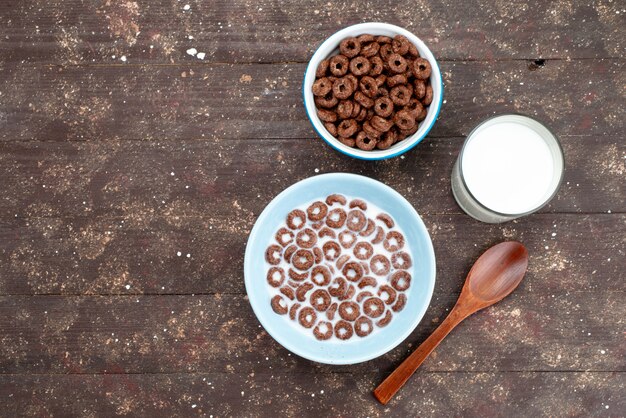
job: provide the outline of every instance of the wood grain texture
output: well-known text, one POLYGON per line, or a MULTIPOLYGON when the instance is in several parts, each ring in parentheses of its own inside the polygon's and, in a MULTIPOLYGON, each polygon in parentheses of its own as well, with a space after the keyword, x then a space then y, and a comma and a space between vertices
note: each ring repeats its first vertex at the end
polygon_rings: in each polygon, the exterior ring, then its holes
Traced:
POLYGON ((619 29, 624 27, 625 21, 619 2, 513 2, 497 0, 489 2, 470 0, 461 5, 452 1, 397 1, 391 7, 377 3, 330 3, 324 0, 302 2, 277 2, 272 0, 198 1, 181 2, 172 0, 87 2, 79 0, 49 0, 43 8, 38 0, 4 2, 0 7, 3 24, 0 28, 0 57, 9 62, 26 62, 70 64, 124 63, 119 59, 124 55, 129 63, 190 63, 203 62, 184 52, 191 47, 207 54, 204 60, 214 62, 256 62, 307 61, 320 43, 337 30, 355 23, 374 21, 393 23, 404 27, 423 39, 439 58, 462 60, 472 59, 599 58, 623 56, 624 38, 619 29))
MULTIPOLYGON (((272 339, 260 326, 244 296, 231 294, 103 297, 24 296, 0 297, 0 331, 2 336, 0 368, 4 373, 102 373, 113 372, 136 373, 227 372, 243 375, 257 371, 270 369, 278 372, 311 373, 348 372, 366 375, 377 369, 389 373, 397 363, 430 334, 455 303, 459 293, 445 294, 438 290, 425 318, 415 332, 391 352, 371 362, 341 367, 316 364, 291 354, 272 339)), ((522 288, 499 304, 469 318, 455 329, 421 367, 428 371, 626 371, 626 353, 622 333, 625 323, 624 292, 596 291, 592 293, 583 291, 561 292, 556 294, 528 292, 522 288)))
MULTIPOLYGON (((59 66, 44 67, 15 64, 5 66, 0 84, 0 140, 77 141, 105 141, 113 139, 137 139, 157 141, 209 138, 225 139, 236 138, 317 138, 308 120, 301 100, 301 88, 305 64, 287 64, 245 65, 221 64, 194 66, 100 66, 87 68, 59 66)), ((481 62, 441 62, 441 69, 445 87, 445 102, 437 122, 429 135, 433 137, 465 136, 486 117, 507 112, 524 113, 544 121, 559 137, 621 135, 624 130, 624 61, 619 59, 555 61, 535 70, 525 61, 481 62)))
POLYGON ((410 416, 437 417, 444 411, 458 411, 458 415, 487 417, 518 416, 522 412, 539 416, 564 416, 619 417, 626 407, 623 392, 625 374, 588 372, 572 373, 419 373, 408 384, 405 392, 386 407, 378 405, 369 394, 377 375, 362 376, 345 373, 321 374, 291 374, 264 370, 245 375, 226 373, 151 375, 114 375, 0 376, 0 409, 17 415, 78 417, 83 416, 203 416, 210 417, 235 416, 256 417, 279 416, 310 416, 365 417, 410 416), (73 388, 72 396, 67 396, 67 388, 73 388), (289 388, 288 392, 276 388, 289 388))

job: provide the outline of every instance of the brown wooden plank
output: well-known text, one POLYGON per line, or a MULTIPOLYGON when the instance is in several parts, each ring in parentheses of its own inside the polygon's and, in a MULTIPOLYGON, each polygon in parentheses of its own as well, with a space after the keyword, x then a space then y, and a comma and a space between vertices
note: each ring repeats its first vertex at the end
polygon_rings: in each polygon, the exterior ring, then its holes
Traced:
MULTIPOLYGON (((113 216, 150 218, 156 216, 226 216, 237 213, 245 217, 247 226, 276 194, 297 181, 324 172, 353 172, 376 178, 401 192, 422 213, 461 213, 452 196, 450 188, 450 175, 464 138, 428 138, 405 156, 381 162, 365 162, 346 157, 336 152, 319 139, 269 141, 259 140, 148 141, 64 142, 0 142, 0 178, 3 183, 3 195, 0 199, 0 217, 82 217, 113 216)), ((562 139, 567 166, 564 181, 556 197, 542 212, 558 213, 585 212, 626 212, 626 184, 623 180, 625 173, 626 149, 619 136, 590 138, 568 137, 562 139)))
POLYGON ((503 2, 485 4, 475 0, 459 4, 446 1, 395 1, 392 7, 358 3, 347 5, 317 0, 305 3, 262 0, 250 3, 243 0, 229 1, 178 2, 165 0, 145 2, 121 1, 92 2, 59 0, 47 1, 45 8, 36 0, 3 2, 0 7, 3 23, 0 27, 0 57, 9 62, 32 62, 72 64, 124 63, 119 59, 124 55, 129 63, 199 62, 197 58, 187 55, 185 51, 193 46, 207 55, 205 60, 215 62, 250 62, 307 61, 319 44, 332 33, 351 24, 369 21, 381 21, 402 25, 422 38, 441 59, 478 59, 593 58, 622 57, 625 46, 622 29, 626 23, 619 2, 585 3, 580 2, 560 3, 530 2, 522 5, 503 2), (188 3, 189 10, 182 9, 188 3))
MULTIPOLYGON (((169 66, 42 67, 13 64, 5 66, 0 79, 0 140, 78 140, 97 141, 117 139, 174 140, 210 138, 316 138, 304 111, 301 96, 301 83, 305 68, 304 64, 169 66)), ((624 60, 549 61, 543 68, 533 71, 525 61, 488 62, 443 62, 442 66, 445 82, 445 102, 439 120, 431 132, 432 137, 465 136, 473 127, 488 116, 508 112, 524 113, 540 118, 560 136, 577 135, 594 136, 621 135, 624 129, 624 114, 623 86, 624 60)))
POLYGON ((623 392, 626 374, 618 373, 417 373, 393 402, 383 408, 370 394, 380 374, 373 373, 355 376, 345 373, 326 375, 286 374, 279 372, 259 371, 249 375, 217 374, 19 376, 0 376, 0 409, 15 416, 110 416, 121 415, 162 417, 181 416, 201 416, 212 417, 237 416, 253 417, 282 416, 315 417, 324 416, 347 417, 419 416, 423 417, 452 416, 477 417, 526 416, 560 416, 619 417, 626 408, 623 392))
MULTIPOLYGON (((455 302, 457 294, 437 292, 424 320, 407 340, 388 354, 370 363, 341 367, 314 364, 288 352, 264 332, 244 296, 231 294, 201 295, 119 296, 112 297, 24 296, 0 297, 0 370, 4 373, 108 373, 230 372, 241 375, 268 369, 290 373, 312 371, 323 373, 335 371, 360 373, 376 369, 388 371, 404 357, 411 346, 425 340, 455 302)), ((529 292, 523 289, 499 304, 478 314, 459 326, 424 364, 422 370, 432 371, 626 371, 626 352, 622 331, 625 324, 624 292, 594 291, 529 292)))
MULTIPOLYGON (((248 234, 256 215, 243 207, 234 211, 242 215, 242 220, 234 221, 230 215, 212 214, 205 217, 172 215, 168 217, 154 216, 140 209, 132 216, 107 218, 43 218, 4 220, 0 222, 0 294, 8 295, 25 294, 138 294, 245 293, 242 277, 244 252, 248 234)), ((540 294, 585 291, 626 291, 623 260, 626 253, 626 214, 596 215, 568 215, 536 214, 515 222, 499 225, 488 225, 472 220, 466 215, 427 215, 423 218, 431 233, 438 262, 438 280, 435 296, 459 292, 463 278, 474 260, 488 247, 503 240, 517 239, 527 246, 531 255, 530 269, 523 286, 529 291, 540 294)))

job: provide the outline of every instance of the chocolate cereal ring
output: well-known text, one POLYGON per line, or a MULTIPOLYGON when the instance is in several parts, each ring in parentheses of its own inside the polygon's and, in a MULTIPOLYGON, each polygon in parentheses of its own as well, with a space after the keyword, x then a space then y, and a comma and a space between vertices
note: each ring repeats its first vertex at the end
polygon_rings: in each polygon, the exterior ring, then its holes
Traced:
POLYGON ((414 86, 414 95, 417 99, 421 99, 425 96, 426 92, 426 83, 425 81, 420 79, 416 79, 413 84, 414 86))
POLYGON ((337 238, 335 233, 331 228, 324 226, 318 232, 318 234, 319 238, 328 237, 329 237, 333 239, 337 238))
POLYGON ((335 303, 332 303, 326 311, 326 316, 331 322, 334 318, 334 316, 338 307, 338 303, 334 302, 335 303))
POLYGON ((411 42, 409 42, 409 47, 408 54, 412 57, 417 57, 417 59, 420 55, 418 50, 416 46, 411 42))
POLYGON ((386 65, 389 58, 394 52, 391 44, 385 44, 380 47, 379 53, 381 58, 385 64, 386 65))
POLYGON ((370 265, 371 271, 375 274, 379 276, 384 276, 388 274, 390 270, 390 264, 389 260, 385 256, 381 254, 377 254, 372 257, 370 261, 370 265))
POLYGON ((316 70, 316 78, 320 78, 326 76, 329 66, 329 61, 330 60, 326 59, 320 62, 316 70))
POLYGON ((279 289, 279 290, 282 294, 291 300, 292 300, 296 297, 295 296, 294 290, 289 287, 285 286, 284 286, 279 289))
POLYGON ((356 146, 360 149, 368 151, 373 149, 376 145, 376 140, 374 139, 370 139, 364 131, 362 131, 357 135, 356 142, 356 146))
POLYGON ((344 320, 339 320, 334 327, 334 332, 336 337, 342 340, 346 340, 350 339, 353 335, 353 330, 352 325, 348 322, 344 320))
POLYGON ((364 201, 360 199, 354 199, 349 203, 349 207, 350 209, 359 208, 364 211, 367 210, 367 203, 364 201))
POLYGON ((339 242, 342 247, 346 249, 348 249, 352 247, 352 246, 356 241, 356 236, 354 233, 350 231, 345 230, 339 233, 339 242))
POLYGON ((392 43, 392 38, 390 37, 381 35, 381 36, 376 37, 376 41, 381 44, 388 44, 392 43))
POLYGON ((384 231, 382 227, 378 226, 377 229, 375 237, 371 240, 371 243, 374 244, 378 244, 382 242, 385 236, 385 235, 384 231))
POLYGON ((345 254, 344 254, 340 256, 339 256, 335 264, 339 270, 341 270, 346 262, 350 259, 349 255, 345 254))
POLYGON ((361 109, 358 115, 355 119, 357 122, 361 122, 365 120, 367 116, 367 109, 363 108, 360 104, 361 109))
POLYGON ((378 54, 381 45, 376 42, 371 42, 371 43, 361 47, 360 55, 364 56, 365 57, 372 57, 378 54))
POLYGON ((354 285, 350 284, 347 289, 345 294, 344 295, 339 297, 339 300, 343 301, 346 300, 351 300, 354 296, 356 292, 356 289, 354 285))
POLYGON ((328 211, 327 205, 320 201, 316 201, 309 206, 306 211, 307 216, 310 221, 319 221, 323 219, 326 215, 328 211))
POLYGON ((410 286, 411 282, 411 275, 407 272, 403 270, 399 270, 394 273, 391 277, 390 283, 393 288, 399 291, 407 290, 410 286))
POLYGON ((326 226, 336 229, 343 227, 346 220, 347 214, 342 208, 336 208, 329 211, 326 220, 326 226))
POLYGON ((389 324, 393 316, 391 312, 392 311, 386 310, 384 315, 383 318, 379 319, 376 323, 377 326, 382 328, 389 324))
MULTIPOLYGON (((319 107, 325 108, 329 110, 333 108, 338 104, 339 100, 334 96, 332 92, 331 92, 326 95, 327 96, 319 97, 315 97, 314 100, 315 104, 319 107)), ((327 123, 331 123, 329 122, 324 122, 327 123)))
POLYGON ((326 122, 325 121, 324 126, 328 132, 332 136, 337 136, 337 131, 336 126, 334 123, 326 122))
POLYGON ((268 270, 267 277, 267 281, 270 285, 270 286, 278 288, 284 283, 285 277, 285 273, 283 269, 279 267, 272 267, 268 270))
POLYGON ((331 296, 326 290, 322 289, 318 289, 311 293, 309 300, 310 305, 315 309, 320 312, 326 311, 329 307, 331 303, 331 296))
POLYGON ((311 280, 315 285, 320 286, 327 286, 330 282, 331 278, 331 274, 328 268, 322 265, 316 265, 311 272, 311 280))
POLYGON ((353 250, 354 255, 357 259, 362 260, 367 260, 372 256, 373 252, 373 248, 371 244, 367 242, 360 242, 355 245, 355 246, 353 250))
POLYGON ((317 114, 321 121, 325 122, 329 122, 332 123, 337 121, 337 115, 334 111, 326 109, 317 109, 317 114))
POLYGON ((374 297, 370 297, 363 302, 363 310, 364 314, 371 318, 377 318, 384 314, 385 309, 384 302, 380 298, 374 297))
POLYGON ((285 315, 288 311, 288 306, 286 302, 282 296, 280 295, 275 295, 271 300, 271 306, 274 312, 280 315, 285 315))
POLYGON ((397 53, 392 53, 389 57, 387 61, 389 68, 393 73, 400 74, 405 73, 407 69, 407 62, 401 55, 397 53))
MULTIPOLYGON (((375 78, 378 88, 379 86, 378 94, 380 95, 382 94, 380 88, 384 86, 387 80, 387 76, 383 74, 381 74, 375 78)), ((388 91, 387 94, 388 96, 388 91)))
POLYGON ((359 235, 363 237, 367 237, 371 235, 375 230, 376 229, 376 225, 374 221, 368 218, 367 223, 365 229, 362 230, 359 234, 359 235))
POLYGON ((393 101, 388 97, 380 97, 375 100, 374 109, 375 113, 379 116, 384 118, 389 117, 392 113, 394 108, 393 101))
POLYGON ((326 95, 332 91, 333 83, 326 77, 322 77, 324 78, 317 79, 314 83, 312 87, 312 91, 314 96, 322 97, 326 95))
POLYGON ((337 137, 338 141, 345 145, 349 147, 354 147, 356 143, 354 138, 337 137))
POLYGON ((360 309, 358 304, 354 302, 350 301, 344 301, 339 305, 338 312, 341 318, 347 321, 354 321, 358 317, 360 313, 360 309))
POLYGON ((306 300, 306 293, 312 289, 313 289, 314 285, 309 282, 308 282, 301 284, 296 290, 295 295, 296 293, 296 298, 298 301, 303 302, 306 300))
POLYGON ((368 58, 362 56, 358 56, 351 59, 349 66, 350 72, 355 76, 359 77, 369 73, 371 69, 371 64, 368 58))
POLYGON ((356 300, 357 303, 361 303, 363 300, 374 296, 372 292, 368 291, 362 291, 357 295, 355 300, 356 300))
POLYGON ((332 194, 326 197, 326 204, 330 206, 334 205, 336 203, 341 205, 345 205, 347 202, 346 198, 342 195, 338 194, 332 194))
POLYGON ((268 263, 272 265, 276 265, 280 263, 280 259, 282 254, 282 249, 279 245, 273 244, 269 246, 268 246, 265 253, 265 259, 268 263))
POLYGON ((294 303, 293 303, 289 309, 289 316, 291 320, 295 321, 296 319, 297 310, 300 308, 301 304, 296 302, 294 303))
MULTIPOLYGON (((404 106, 408 104, 411 97, 411 93, 406 85, 397 85, 390 90, 389 96, 393 103, 398 106, 404 106)), ((395 116, 393 121, 396 121, 395 116)), ((397 117, 397 112, 396 115, 397 117)))
POLYGON ((375 98, 378 92, 378 86, 375 79, 369 76, 365 76, 360 79, 359 84, 359 89, 367 96, 371 98, 375 98))
POLYGON ((409 103, 402 109, 411 112, 414 116, 416 120, 419 115, 420 115, 424 108, 423 104, 418 100, 414 98, 411 98, 409 102, 409 103))
POLYGON ((370 76, 375 77, 379 76, 383 72, 384 68, 383 59, 378 56, 374 56, 369 59, 371 66, 369 73, 370 76))
POLYGON ((312 252, 308 250, 302 249, 298 249, 294 254, 292 258, 291 262, 293 266, 300 270, 308 270, 313 264, 314 260, 314 256, 312 252))
POLYGON ((358 125, 355 119, 344 119, 339 123, 338 128, 338 136, 347 138, 353 136, 358 131, 358 125))
POLYGON ((354 106, 354 102, 350 100, 343 100, 337 105, 337 109, 336 111, 340 119, 347 119, 351 117, 353 110, 354 106))
POLYGON ((287 215, 286 223, 289 228, 293 230, 302 228, 306 222, 306 215, 303 210, 296 209, 292 211, 287 215))
POLYGON ((363 34, 357 37, 357 39, 361 42, 362 46, 363 44, 367 44, 371 42, 375 41, 375 37, 373 35, 369 34, 363 34))
POLYGON ((396 303, 393 305, 391 309, 395 312, 400 312, 405 307, 406 303, 406 298, 405 294, 402 293, 398 295, 396 303))
POLYGON ((392 218, 387 214, 383 213, 376 215, 376 219, 379 220, 385 224, 388 228, 392 228, 396 225, 395 224, 392 218))
POLYGON ((293 254, 297 249, 297 246, 295 245, 289 245, 285 250, 283 257, 286 262, 289 263, 291 262, 291 258, 293 254))
POLYGON ((428 109, 424 108, 419 116, 417 116, 416 121, 419 122, 423 121, 426 118, 427 114, 427 110, 428 109))
POLYGON ((382 137, 377 143, 377 148, 382 149, 387 149, 394 144, 397 140, 397 135, 395 130, 390 129, 382 135, 382 137))
POLYGON ((412 112, 405 110, 401 110, 394 115, 394 122, 399 129, 403 131, 408 131, 416 126, 415 116, 412 112))
POLYGON ((324 255, 322 251, 319 247, 315 247, 311 250, 313 251, 314 259, 316 264, 321 264, 324 259, 324 255))
POLYGON ((300 273, 296 272, 295 270, 290 268, 288 271, 289 278, 297 282, 301 282, 305 280, 309 277, 309 273, 308 272, 300 273))
POLYGON ((307 228, 301 230, 297 233, 296 242, 300 247, 308 249, 312 248, 317 242, 317 235, 313 229, 307 228))
POLYGON ((344 77, 338 79, 334 82, 332 87, 333 95, 338 99, 342 100, 347 99, 353 94, 355 89, 353 84, 350 80, 344 77))
POLYGON ((379 287, 377 294, 379 298, 384 301, 386 305, 391 305, 395 302, 397 295, 397 293, 395 289, 387 284, 384 284, 379 287))
POLYGON ((384 248, 391 253, 401 250, 404 246, 404 238, 402 234, 397 231, 391 231, 387 233, 385 240, 384 239, 383 243, 384 248))
POLYGON ((423 58, 418 58, 413 61, 412 70, 413 75, 418 79, 425 80, 429 78, 431 74, 432 69, 429 61, 423 58))
POLYGON ((394 37, 391 45, 393 50, 396 54, 403 55, 407 54, 409 50, 409 46, 411 43, 407 37, 403 35, 396 35, 394 37))
POLYGON ((360 210, 356 209, 353 209, 348 212, 346 222, 346 227, 351 231, 358 232, 362 230, 366 226, 367 220, 364 213, 360 210))
POLYGON ((316 323, 317 315, 314 309, 308 306, 304 306, 300 311, 298 316, 298 320, 300 324, 305 328, 310 328, 316 323))
POLYGON ((345 56, 349 58, 354 57, 358 55, 361 49, 361 44, 358 39, 354 37, 350 37, 342 40, 339 46, 340 52, 345 56))
POLYGON ((348 286, 346 279, 345 279, 341 277, 336 277, 332 282, 328 289, 330 295, 338 298, 342 296, 346 293, 348 286))
POLYGON ((382 131, 380 131, 373 127, 369 121, 368 121, 363 124, 363 130, 369 139, 376 140, 382 135, 382 131))
POLYGON ((386 78, 386 85, 390 88, 392 88, 396 86, 406 84, 407 82, 407 78, 405 74, 397 74, 386 78))
POLYGON ((347 57, 343 55, 335 55, 330 59, 329 63, 329 67, 330 71, 333 75, 337 77, 341 77, 345 75, 349 68, 349 61, 347 57))
POLYGON ((388 131, 392 128, 394 123, 391 121, 384 118, 380 116, 376 115, 371 118, 369 122, 373 128, 384 133, 388 131))
POLYGON ((362 92, 361 91, 357 91, 354 95, 354 100, 362 106, 363 108, 368 109, 374 106, 374 100, 366 95, 362 92))
POLYGON ((322 341, 327 340, 331 338, 333 334, 333 326, 331 322, 323 321, 319 321, 313 330, 313 333, 316 338, 317 339, 322 341))
POLYGON ((322 250, 324 254, 325 259, 328 261, 333 261, 339 257, 341 253, 341 249, 338 243, 334 241, 327 241, 329 242, 324 243, 322 247, 322 250))
POLYGON ((347 262, 342 269, 342 273, 345 278, 350 281, 354 282, 358 282, 363 276, 363 267, 357 262, 347 262))
POLYGON ((289 244, 293 241, 294 237, 294 233, 288 229, 284 227, 282 227, 276 232, 275 237, 276 241, 283 247, 287 246, 289 244))
POLYGON ((358 286, 361 290, 362 289, 369 286, 370 287, 374 287, 378 284, 377 280, 372 277, 369 276, 365 276, 359 281, 358 286))
MULTIPOLYGON (((433 90, 431 85, 429 83, 426 87, 425 95, 423 99, 422 98, 422 103, 426 106, 430 105, 432 103, 433 97, 433 90)), ((424 119, 419 119, 422 120, 424 119)))
POLYGON ((408 269, 412 266, 412 262, 411 258, 409 254, 403 251, 392 254, 391 258, 392 266, 397 269, 408 269))
POLYGON ((364 316, 360 316, 362 317, 357 318, 354 325, 354 329, 356 334, 360 337, 364 337, 370 334, 374 329, 373 325, 372 320, 364 316))

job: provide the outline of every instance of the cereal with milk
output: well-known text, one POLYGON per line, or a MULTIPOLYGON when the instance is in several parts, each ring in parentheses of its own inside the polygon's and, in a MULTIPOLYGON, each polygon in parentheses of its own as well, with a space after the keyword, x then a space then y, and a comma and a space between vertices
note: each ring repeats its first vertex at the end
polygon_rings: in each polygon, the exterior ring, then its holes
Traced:
POLYGON ((390 323, 394 313, 401 312, 407 301, 407 292, 411 284, 412 259, 404 235, 391 216, 381 211, 375 206, 360 199, 350 199, 338 193, 326 197, 325 201, 315 201, 292 210, 287 216, 284 224, 279 227, 265 253, 267 282, 270 293, 270 304, 276 314, 285 315, 303 330, 311 330, 317 340, 328 340, 334 337, 340 340, 349 340, 354 336, 365 337, 390 323))

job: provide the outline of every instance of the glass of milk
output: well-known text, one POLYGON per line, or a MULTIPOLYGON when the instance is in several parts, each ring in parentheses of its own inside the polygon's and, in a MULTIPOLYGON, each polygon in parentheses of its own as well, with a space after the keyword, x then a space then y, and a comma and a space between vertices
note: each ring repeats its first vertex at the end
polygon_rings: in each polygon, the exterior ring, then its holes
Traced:
POLYGON ((563 177, 564 165, 563 151, 555 135, 543 125, 534 119, 522 115, 506 114, 489 118, 476 127, 467 137, 452 172, 452 191, 457 202, 464 211, 475 219, 489 223, 498 223, 508 221, 535 212, 549 202, 556 193, 563 177))

